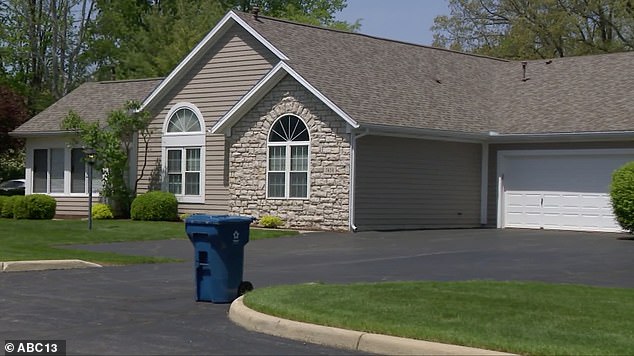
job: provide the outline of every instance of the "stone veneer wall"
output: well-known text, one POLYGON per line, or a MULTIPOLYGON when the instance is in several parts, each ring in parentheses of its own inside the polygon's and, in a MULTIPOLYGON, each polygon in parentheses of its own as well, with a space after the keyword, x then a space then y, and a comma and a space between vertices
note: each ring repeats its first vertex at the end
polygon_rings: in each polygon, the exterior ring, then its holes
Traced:
POLYGON ((267 215, 279 216, 292 228, 327 230, 349 230, 350 135, 346 131, 346 122, 291 77, 287 76, 231 129, 231 137, 226 141, 229 148, 229 179, 230 213, 249 215, 257 218, 267 215), (303 119, 310 131, 310 146, 309 197, 305 199, 266 199, 267 149, 268 133, 276 119, 286 114, 293 114, 303 119))

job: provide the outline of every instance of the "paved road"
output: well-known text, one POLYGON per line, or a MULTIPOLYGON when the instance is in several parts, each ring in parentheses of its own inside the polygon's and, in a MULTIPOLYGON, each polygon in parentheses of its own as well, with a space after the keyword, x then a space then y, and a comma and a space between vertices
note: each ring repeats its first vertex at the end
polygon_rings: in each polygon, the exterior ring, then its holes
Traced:
MULTIPOLYGON (((107 244, 81 247, 91 250, 184 258, 185 263, 112 267, 97 269, 4 273, 0 274, 0 335, 0 339, 27 338, 68 339, 69 354, 348 354, 351 352, 300 343, 246 331, 232 324, 227 318, 228 305, 195 303, 192 265, 193 249, 187 240, 167 240, 151 242, 107 244)), ((621 235, 588 233, 515 230, 441 230, 404 232, 369 232, 353 234, 313 233, 300 237, 253 241, 246 246, 245 279, 253 282, 256 287, 317 281, 333 283, 346 283, 362 281, 489 279, 502 280, 533 280, 634 288, 634 241, 617 239, 621 235)))

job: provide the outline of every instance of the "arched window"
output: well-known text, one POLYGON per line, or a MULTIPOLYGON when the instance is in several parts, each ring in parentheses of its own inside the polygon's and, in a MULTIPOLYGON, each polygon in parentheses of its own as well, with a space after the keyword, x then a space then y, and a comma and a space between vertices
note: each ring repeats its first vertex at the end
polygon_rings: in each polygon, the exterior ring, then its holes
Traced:
POLYGON ((307 198, 309 189, 309 154, 310 140, 308 128, 300 118, 292 115, 286 115, 281 117, 273 124, 268 137, 267 197, 272 198, 307 198))
POLYGON ((180 108, 173 113, 170 118, 167 129, 167 133, 184 132, 198 132, 202 131, 199 120, 195 113, 191 109, 187 108, 180 108))
POLYGON ((188 103, 182 103, 174 106, 167 116, 164 128, 164 135, 162 140, 163 154, 163 166, 165 173, 165 190, 175 194, 178 200, 182 202, 204 202, 204 148, 205 138, 203 130, 204 124, 201 112, 193 105, 188 103))

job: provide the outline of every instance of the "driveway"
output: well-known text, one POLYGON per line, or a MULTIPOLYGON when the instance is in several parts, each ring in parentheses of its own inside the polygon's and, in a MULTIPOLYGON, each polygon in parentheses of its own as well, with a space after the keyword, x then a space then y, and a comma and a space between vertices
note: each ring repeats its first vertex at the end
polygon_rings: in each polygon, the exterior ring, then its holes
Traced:
MULTIPOLYGON (((245 331, 227 320, 228 305, 195 302, 192 263, 193 249, 187 240, 167 240, 154 242, 118 243, 81 247, 92 250, 184 258, 186 263, 108 267, 98 269, 0 273, 0 334, 6 339, 67 339, 69 353, 92 354, 351 354, 346 351, 305 344, 245 331)), ((634 241, 617 239, 622 235, 612 234, 526 230, 483 230, 438 230, 402 232, 310 233, 300 237, 252 241, 246 247, 244 278, 258 287, 319 281, 331 283, 347 283, 364 281, 492 279, 497 280, 527 280, 634 288, 634 241)))

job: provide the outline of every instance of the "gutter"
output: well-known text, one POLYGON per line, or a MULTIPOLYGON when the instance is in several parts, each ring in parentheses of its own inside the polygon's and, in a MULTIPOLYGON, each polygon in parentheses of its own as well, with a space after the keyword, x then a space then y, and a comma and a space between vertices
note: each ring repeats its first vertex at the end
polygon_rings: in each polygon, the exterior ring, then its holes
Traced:
POLYGON ((586 132, 556 133, 526 134, 502 134, 492 131, 487 134, 489 143, 512 143, 535 142, 562 142, 585 141, 599 141, 633 139, 634 137, 634 131, 608 131, 586 132))
POLYGON ((26 132, 14 131, 9 132, 9 136, 20 138, 39 137, 62 136, 72 135, 75 132, 71 131, 63 130, 65 131, 30 131, 26 132))

